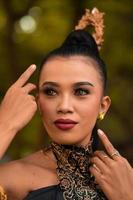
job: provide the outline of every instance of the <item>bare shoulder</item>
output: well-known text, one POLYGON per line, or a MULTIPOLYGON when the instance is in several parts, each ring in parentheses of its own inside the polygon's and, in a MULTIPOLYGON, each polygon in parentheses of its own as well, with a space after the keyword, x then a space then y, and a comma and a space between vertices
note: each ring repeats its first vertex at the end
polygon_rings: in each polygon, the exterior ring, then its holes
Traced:
POLYGON ((44 151, 40 150, 40 151, 34 153, 28 156, 18 160, 13 161, 3 164, 0 165, 0 184, 6 191, 11 200, 13 199, 16 200, 23 199, 28 193, 30 191, 43 187, 50 185, 57 184, 56 165, 55 161, 53 160, 52 153, 49 151, 44 151), (45 179, 43 178, 41 177, 45 177, 45 179))
POLYGON ((16 200, 17 199, 21 199, 18 197, 21 197, 25 195, 24 193, 26 190, 25 191, 26 185, 26 181, 27 173, 25 169, 25 164, 19 160, 15 160, 17 161, 13 161, 6 163, 0 165, 0 184, 4 189, 5 190, 7 195, 8 195, 8 199, 12 199, 16 200), (16 190, 18 194, 16 196, 16 190))

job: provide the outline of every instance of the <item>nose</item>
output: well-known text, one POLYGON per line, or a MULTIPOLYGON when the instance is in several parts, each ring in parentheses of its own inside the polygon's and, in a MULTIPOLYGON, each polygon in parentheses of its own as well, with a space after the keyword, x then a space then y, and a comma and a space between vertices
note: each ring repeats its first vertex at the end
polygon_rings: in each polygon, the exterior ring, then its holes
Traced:
POLYGON ((63 96, 59 101, 57 107, 57 113, 61 113, 65 114, 69 113, 73 113, 74 109, 73 111, 72 100, 69 96, 65 95, 67 96, 63 96))

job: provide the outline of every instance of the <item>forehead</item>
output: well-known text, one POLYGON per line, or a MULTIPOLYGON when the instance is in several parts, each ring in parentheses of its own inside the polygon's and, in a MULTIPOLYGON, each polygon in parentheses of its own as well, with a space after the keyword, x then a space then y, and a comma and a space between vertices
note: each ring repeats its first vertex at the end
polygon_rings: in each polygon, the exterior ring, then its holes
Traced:
POLYGON ((99 73, 97 69, 96 64, 92 59, 85 58, 82 56, 71 56, 71 57, 64 58, 66 57, 56 57, 49 60, 45 63, 43 67, 41 72, 40 77, 39 83, 41 84, 43 82, 47 80, 52 81, 64 82, 68 82, 68 83, 87 80, 95 82, 99 82, 100 76, 99 78, 99 73))

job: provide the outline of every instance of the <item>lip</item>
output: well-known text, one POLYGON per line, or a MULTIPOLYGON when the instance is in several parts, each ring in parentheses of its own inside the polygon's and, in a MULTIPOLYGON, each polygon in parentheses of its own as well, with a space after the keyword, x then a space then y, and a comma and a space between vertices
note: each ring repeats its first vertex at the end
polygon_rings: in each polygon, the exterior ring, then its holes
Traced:
POLYGON ((62 130, 66 130, 71 129, 77 124, 77 122, 70 119, 57 119, 54 123, 56 127, 62 130))
POLYGON ((58 119, 53 123, 57 123, 70 124, 77 124, 77 122, 70 119, 64 119, 60 118, 62 119, 58 119))

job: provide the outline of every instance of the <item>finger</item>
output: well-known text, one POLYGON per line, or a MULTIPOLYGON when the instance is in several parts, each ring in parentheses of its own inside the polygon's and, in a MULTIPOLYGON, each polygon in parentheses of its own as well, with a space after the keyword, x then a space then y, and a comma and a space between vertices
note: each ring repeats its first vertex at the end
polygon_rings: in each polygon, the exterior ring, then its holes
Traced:
POLYGON ((108 166, 111 161, 112 163, 112 159, 103 151, 95 151, 94 154, 94 156, 96 156, 100 159, 108 166))
POLYGON ((97 183, 99 183, 101 186, 102 182, 102 174, 94 167, 96 166, 91 166, 89 169, 91 173, 95 178, 97 183))
POLYGON ((28 67, 28 69, 26 69, 26 70, 19 78, 16 82, 15 85, 19 86, 17 87, 22 87, 28 80, 34 72, 36 69, 36 65, 32 64, 34 65, 30 65, 32 66, 28 67))
POLYGON ((36 98, 32 95, 28 95, 31 100, 36 102, 36 98))
POLYGON ((107 136, 105 134, 101 129, 98 129, 98 133, 99 137, 101 140, 107 152, 112 158, 117 160, 118 158, 119 160, 119 157, 117 153, 116 155, 112 157, 112 156, 116 151, 116 150, 112 144, 109 140, 107 136))
POLYGON ((93 163, 93 167, 100 173, 102 172, 100 170, 95 163, 93 163))
POLYGON ((92 165, 89 169, 92 175, 95 177, 96 183, 98 183, 98 184, 103 191, 105 195, 107 195, 106 191, 108 191, 110 187, 110 185, 108 183, 108 178, 107 178, 102 174, 97 171, 92 165))
POLYGON ((26 92, 24 93, 28 93, 27 94, 36 89, 36 85, 32 84, 33 83, 30 83, 26 84, 23 88, 23 90, 26 92))
POLYGON ((107 165, 98 157, 95 156, 91 158, 91 163, 92 163, 97 166, 97 167, 100 171, 103 175, 104 174, 108 172, 108 170, 109 170, 107 165))

